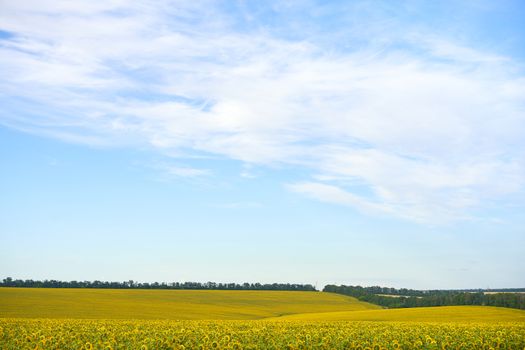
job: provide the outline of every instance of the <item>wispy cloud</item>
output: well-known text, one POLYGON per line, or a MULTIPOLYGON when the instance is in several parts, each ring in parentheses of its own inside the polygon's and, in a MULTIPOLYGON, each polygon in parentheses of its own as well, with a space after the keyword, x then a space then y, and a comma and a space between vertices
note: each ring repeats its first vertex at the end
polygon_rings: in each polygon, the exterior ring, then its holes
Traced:
MULTIPOLYGON (((433 34, 418 33, 414 28, 404 34, 388 32, 388 22, 373 17, 367 30, 352 25, 346 38, 341 32, 334 33, 345 45, 333 45, 316 36, 316 29, 304 24, 305 37, 254 26, 255 19, 246 15, 244 25, 213 3, 159 2, 155 4, 117 1, 97 4, 90 2, 29 2, 4 3, 0 16, 1 29, 11 34, 0 40, 2 124, 72 142, 145 146, 175 157, 209 155, 262 166, 283 165, 309 170, 316 181, 299 179, 290 188, 309 197, 417 221, 427 221, 438 215, 450 219, 465 218, 470 210, 523 190, 525 163, 523 136, 525 132, 525 79, 517 61, 433 34), (366 195, 353 193, 351 182, 369 189, 366 195)), ((177 177, 207 176, 211 171, 176 165, 166 171, 177 177)), ((299 27, 300 20, 294 18, 289 28, 299 27)), ((320 6, 318 12, 334 10, 320 6)))
POLYGON ((166 170, 169 175, 171 175, 181 177, 192 177, 199 176, 208 175, 210 174, 209 170, 200 169, 189 167, 171 166, 166 169, 166 170))
POLYGON ((164 162, 157 162, 149 166, 163 174, 163 179, 185 178, 189 179, 205 177, 212 175, 212 170, 208 169, 197 168, 183 164, 175 164, 164 162))

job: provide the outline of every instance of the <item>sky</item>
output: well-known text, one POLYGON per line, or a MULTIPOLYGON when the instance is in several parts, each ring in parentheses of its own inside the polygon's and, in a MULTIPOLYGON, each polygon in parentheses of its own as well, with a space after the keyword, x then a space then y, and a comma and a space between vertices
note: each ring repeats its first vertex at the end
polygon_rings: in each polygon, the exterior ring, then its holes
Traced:
POLYGON ((525 27, 521 24, 525 8, 523 1, 219 1, 18 1, 0 0, 0 278, 79 280, 192 281, 284 283, 371 285, 428 289, 525 287, 525 27))

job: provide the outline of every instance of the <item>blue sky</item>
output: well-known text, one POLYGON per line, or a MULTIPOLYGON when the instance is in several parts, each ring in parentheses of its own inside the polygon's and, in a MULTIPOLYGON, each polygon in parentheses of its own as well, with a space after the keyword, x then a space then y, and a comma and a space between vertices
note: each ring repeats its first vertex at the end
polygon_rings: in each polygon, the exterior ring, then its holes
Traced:
POLYGON ((424 1, 332 1, 226 2, 26 1, 0 3, 0 276, 26 279, 257 282, 330 283, 422 288, 525 287, 525 217, 525 29, 519 24, 525 7, 521 1, 428 2, 424 1))

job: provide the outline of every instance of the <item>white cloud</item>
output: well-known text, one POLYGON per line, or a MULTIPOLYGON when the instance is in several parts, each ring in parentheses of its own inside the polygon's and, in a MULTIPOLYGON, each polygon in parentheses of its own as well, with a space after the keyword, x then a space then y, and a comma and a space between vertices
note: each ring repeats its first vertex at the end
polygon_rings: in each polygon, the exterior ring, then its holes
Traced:
POLYGON ((197 168, 181 164, 170 164, 163 162, 158 162, 150 166, 160 171, 165 177, 165 179, 180 178, 195 178, 212 175, 212 172, 208 169, 197 168))
MULTIPOLYGON (((324 46, 316 41, 282 39, 265 31, 245 32, 234 30, 228 15, 210 4, 193 5, 185 2, 160 2, 154 5, 136 2, 131 5, 118 1, 103 4, 40 1, 4 3, 0 18, 2 30, 12 33, 14 37, 3 39, 0 48, 0 66, 2 70, 0 123, 74 142, 150 146, 165 154, 180 157, 204 154, 242 161, 248 164, 293 166, 307 169, 325 183, 306 181, 291 186, 292 190, 318 199, 419 221, 427 221, 438 215, 450 219, 463 218, 472 209, 523 190, 525 160, 523 136, 525 132, 525 79, 513 59, 477 50, 440 37, 409 34, 399 38, 406 48, 378 50, 374 45, 345 50, 324 46), (348 184, 356 182, 368 189, 371 195, 356 195, 348 184)), ((206 175, 211 171, 177 166, 168 171, 177 176, 188 177, 206 175)), ((378 28, 369 32, 379 35, 378 28)))
POLYGON ((358 207, 364 209, 379 209, 378 206, 357 195, 347 192, 336 186, 313 182, 298 182, 300 183, 289 184, 287 187, 292 191, 304 194, 305 195, 325 202, 358 207))
POLYGON ((209 170, 193 168, 191 167, 182 167, 172 166, 166 169, 166 170, 169 175, 171 175, 181 177, 190 177, 207 175, 210 173, 209 170))

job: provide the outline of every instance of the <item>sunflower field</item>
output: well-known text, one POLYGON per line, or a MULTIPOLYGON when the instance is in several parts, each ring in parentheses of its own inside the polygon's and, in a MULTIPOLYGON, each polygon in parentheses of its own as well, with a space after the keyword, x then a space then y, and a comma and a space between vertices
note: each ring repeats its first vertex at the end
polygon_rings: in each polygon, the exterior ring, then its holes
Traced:
POLYGON ((525 349, 525 323, 505 323, 497 324, 475 323, 462 324, 452 323, 369 322, 339 321, 229 321, 223 320, 205 321, 143 320, 94 320, 1 318, 0 323, 0 349, 5 350, 72 349, 83 350, 106 349, 245 349, 428 349, 525 349))

